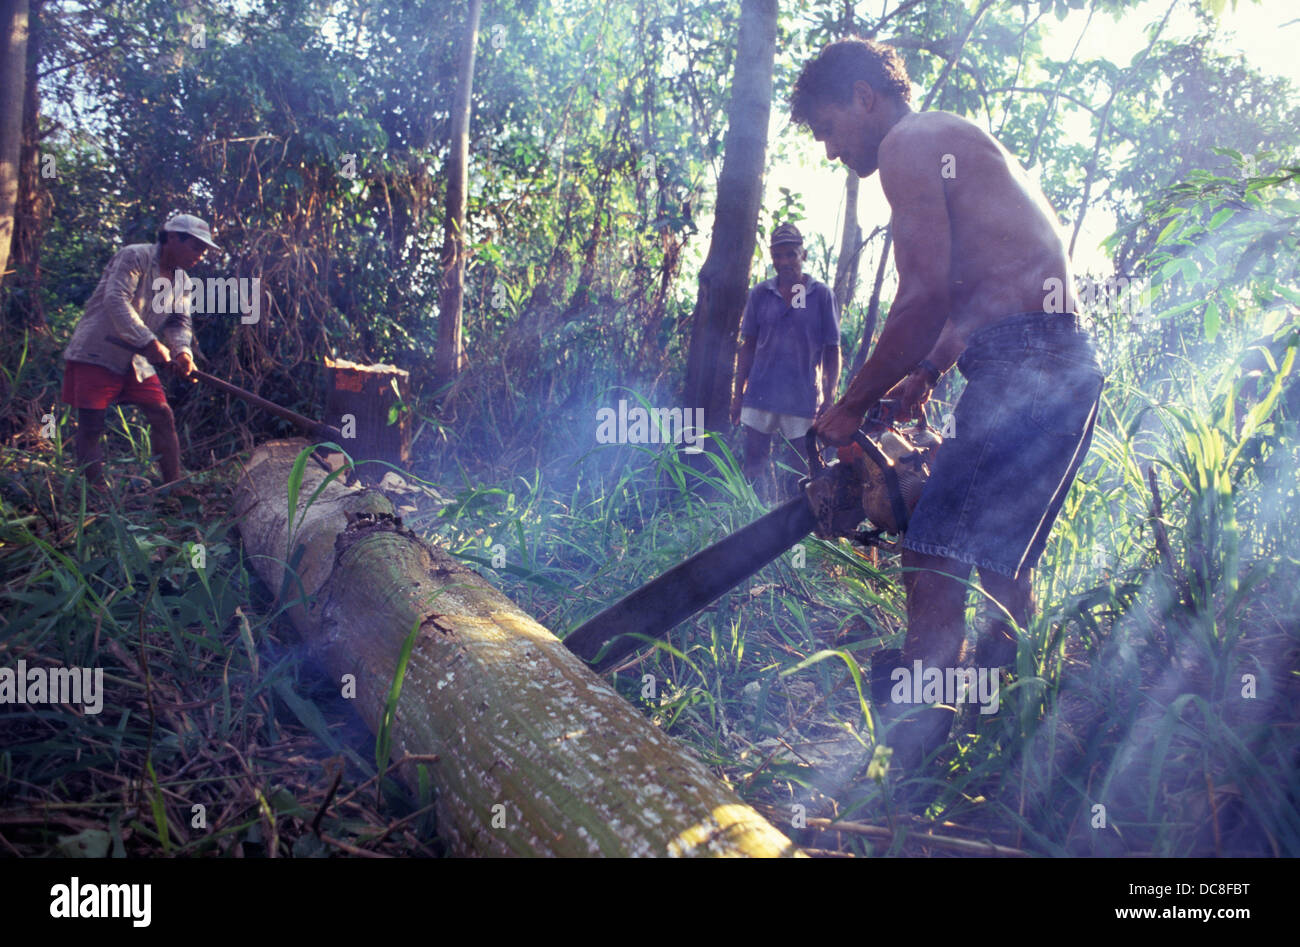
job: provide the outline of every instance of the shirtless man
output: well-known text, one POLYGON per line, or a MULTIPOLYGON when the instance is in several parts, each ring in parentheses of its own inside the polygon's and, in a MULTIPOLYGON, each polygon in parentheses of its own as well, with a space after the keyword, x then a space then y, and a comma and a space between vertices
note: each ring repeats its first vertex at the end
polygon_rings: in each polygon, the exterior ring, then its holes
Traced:
MULTIPOLYGON (((889 46, 853 38, 831 44, 803 69, 792 98, 792 119, 808 126, 831 160, 838 158, 864 178, 879 169, 884 193, 890 204, 899 288, 875 349, 839 400, 814 425, 821 438, 834 445, 848 444, 869 409, 884 396, 898 399, 902 419, 914 416, 941 375, 955 363, 968 382, 954 412, 955 434, 944 442, 902 544, 909 630, 902 650, 882 653, 873 662, 873 693, 887 718, 911 717, 890 740, 905 771, 946 741, 953 713, 935 705, 917 714, 889 703, 895 668, 958 668, 964 657, 966 585, 972 567, 978 567, 983 588, 1023 627, 1032 613, 1031 577, 1052 526, 1090 442, 1103 378, 1092 344, 1079 325, 1070 269, 1055 212, 1015 159, 980 127, 952 113, 911 111, 910 86, 901 57, 889 46)), ((1014 663, 1017 640, 1006 621, 995 621, 976 644, 975 666, 994 668, 1014 663)))

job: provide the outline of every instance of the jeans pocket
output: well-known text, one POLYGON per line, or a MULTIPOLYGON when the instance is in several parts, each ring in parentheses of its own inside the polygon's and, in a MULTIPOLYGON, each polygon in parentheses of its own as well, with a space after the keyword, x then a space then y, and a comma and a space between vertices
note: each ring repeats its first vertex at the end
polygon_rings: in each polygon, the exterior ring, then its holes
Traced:
POLYGON ((1103 376, 1095 369, 1077 362, 1048 356, 1034 359, 1033 393, 1029 419, 1044 433, 1056 436, 1076 438, 1082 435, 1092 415, 1104 382, 1103 376))

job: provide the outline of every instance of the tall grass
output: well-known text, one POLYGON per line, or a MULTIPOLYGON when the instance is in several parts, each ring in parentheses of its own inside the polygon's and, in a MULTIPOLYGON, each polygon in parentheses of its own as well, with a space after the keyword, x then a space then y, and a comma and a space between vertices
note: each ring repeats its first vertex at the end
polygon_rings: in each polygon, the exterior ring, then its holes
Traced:
MULTIPOLYGON (((1057 522, 1034 584, 1040 610, 1028 626, 997 715, 964 714, 932 770, 893 780, 863 676, 871 651, 900 642, 906 621, 896 557, 808 538, 613 675, 619 691, 761 805, 890 826, 893 852, 917 850, 906 829, 941 817, 949 833, 990 839, 1034 853, 1293 854, 1300 852, 1296 773, 1298 580, 1295 425, 1286 404, 1295 358, 1291 347, 1249 398, 1230 357, 1209 369, 1204 352, 1182 351, 1178 361, 1114 357, 1092 450, 1057 522), (1152 472, 1163 504, 1156 516, 1152 472)), ((0 490, 4 660, 105 667, 110 699, 98 718, 49 708, 4 709, 3 810, 28 819, 4 837, 28 852, 89 844, 110 852, 321 854, 344 845, 426 851, 428 815, 401 838, 379 827, 429 803, 386 791, 380 809, 351 791, 309 830, 340 765, 353 783, 380 782, 372 747, 302 659, 219 514, 231 470, 200 475, 207 507, 188 497, 147 503, 112 475, 113 495, 103 505, 89 501, 58 437, 42 451, 8 451, 0 490), (196 801, 220 817, 210 832, 190 825, 196 801), (292 777, 281 763, 291 754, 311 762, 292 777)), ((407 516, 562 636, 626 593, 764 513, 723 437, 696 463, 677 445, 574 447, 571 426, 553 434, 566 448, 521 474, 487 478, 485 467, 459 469, 451 503, 407 516)), ((859 835, 816 836, 782 825, 803 842, 864 853, 879 850, 859 835)), ((148 461, 145 433, 128 415, 134 457, 111 468, 120 472, 148 461)), ((972 581, 972 636, 984 596, 972 581)))
MULTIPOLYGON (((1004 682, 998 715, 965 714, 935 768, 895 784, 880 775, 879 738, 859 668, 877 646, 897 643, 905 629, 900 578, 891 556, 874 561, 846 543, 805 539, 803 569, 787 553, 614 676, 624 695, 719 768, 751 798, 781 810, 798 801, 833 817, 875 818, 901 826, 898 800, 930 787, 928 817, 1037 853, 1296 854, 1297 630, 1293 619, 1300 577, 1294 497, 1295 442, 1282 437, 1281 403, 1294 365, 1293 347, 1275 364, 1259 401, 1245 399, 1227 331, 1219 338, 1219 362, 1188 349, 1175 384, 1149 366, 1164 363, 1137 349, 1113 355, 1092 450, 1059 517, 1034 584, 1039 611, 1025 631, 1015 671, 1004 682), (1242 674, 1254 674, 1255 697, 1246 697, 1242 674), (1163 507, 1156 517, 1152 473, 1163 507)), ((559 497, 539 471, 500 489, 470 483, 429 527, 561 635, 623 595, 763 513, 728 450, 714 451, 703 474, 673 447, 609 447, 608 479, 593 478, 559 497), (500 542, 507 563, 494 570, 486 550, 500 542)), ((864 853, 868 843, 844 834, 838 843, 864 853)), ((984 595, 973 581, 971 617, 984 595)))
POLYGON ((380 809, 362 797, 331 799, 329 772, 344 772, 358 785, 379 777, 346 708, 321 685, 278 620, 270 596, 251 576, 227 518, 229 469, 197 475, 205 505, 190 496, 161 501, 132 492, 121 477, 109 476, 111 495, 88 501, 83 478, 24 452, 7 451, 2 462, 7 478, 0 493, 0 665, 104 669, 103 712, 40 703, 0 707, 0 814, 7 851, 34 854, 324 855, 368 844, 391 851, 429 851, 430 815, 387 838, 386 825, 429 802, 388 793, 380 809), (314 823, 318 808, 328 801, 332 806, 314 823))

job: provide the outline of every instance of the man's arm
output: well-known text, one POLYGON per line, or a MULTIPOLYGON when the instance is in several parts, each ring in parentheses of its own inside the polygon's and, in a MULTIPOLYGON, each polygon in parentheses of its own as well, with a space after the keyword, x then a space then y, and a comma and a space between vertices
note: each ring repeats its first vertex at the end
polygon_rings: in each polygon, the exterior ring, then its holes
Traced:
POLYGON ((932 349, 924 358, 942 374, 947 372, 957 360, 964 348, 964 341, 953 327, 952 322, 947 322, 944 326, 939 338, 932 349))
POLYGON ((138 351, 156 341, 156 337, 133 307, 134 297, 145 272, 138 258, 131 252, 119 251, 110 262, 106 273, 107 283, 103 309, 112 335, 138 351))
POLYGON ((825 412, 834 402, 838 387, 841 368, 841 351, 839 345, 824 347, 821 361, 822 373, 822 401, 818 413, 825 412))
POLYGON ((757 336, 748 336, 743 339, 738 355, 734 392, 731 410, 731 419, 733 424, 740 424, 740 414, 743 404, 743 395, 754 360, 757 344, 757 336))
POLYGON ((747 297, 740 328, 742 343, 738 353, 736 374, 734 382, 734 391, 730 414, 733 425, 739 425, 743 401, 743 396, 755 357, 759 330, 755 308, 755 292, 752 288, 747 297))
MULTIPOLYGON (((919 417, 922 410, 938 381, 926 367, 918 366, 891 389, 886 396, 896 402, 896 420, 903 421, 919 417)), ((945 324, 939 339, 924 360, 942 376, 954 363, 964 348, 964 343, 950 321, 945 324)))
POLYGON ((842 403, 860 417, 934 348, 950 315, 949 286, 951 263, 951 232, 937 154, 932 162, 925 139, 913 144, 920 136, 914 134, 881 150, 881 184, 893 210, 892 225, 895 259, 899 277, 899 290, 874 351, 847 389, 842 403))
POLYGON ((183 277, 183 285, 174 288, 172 312, 168 316, 160 331, 175 362, 176 370, 182 375, 188 375, 193 366, 192 340, 193 341, 191 308, 192 300, 189 292, 190 280, 187 273, 183 277))
POLYGON ((903 131, 882 145, 880 167, 882 186, 893 210, 892 225, 900 284, 883 331, 871 356, 850 383, 843 398, 821 419, 817 430, 833 444, 847 443, 870 407, 935 348, 950 314, 949 285, 951 261, 951 231, 941 176, 941 143, 931 143, 929 135, 903 131))

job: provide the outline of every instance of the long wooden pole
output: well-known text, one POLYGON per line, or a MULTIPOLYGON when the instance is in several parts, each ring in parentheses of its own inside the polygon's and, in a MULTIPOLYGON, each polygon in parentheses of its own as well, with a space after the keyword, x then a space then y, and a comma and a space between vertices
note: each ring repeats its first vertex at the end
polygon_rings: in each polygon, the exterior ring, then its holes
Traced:
POLYGON ((340 430, 328 424, 309 418, 205 372, 194 368, 191 376, 209 386, 243 400, 296 425, 306 433, 342 444, 343 436, 340 430))

